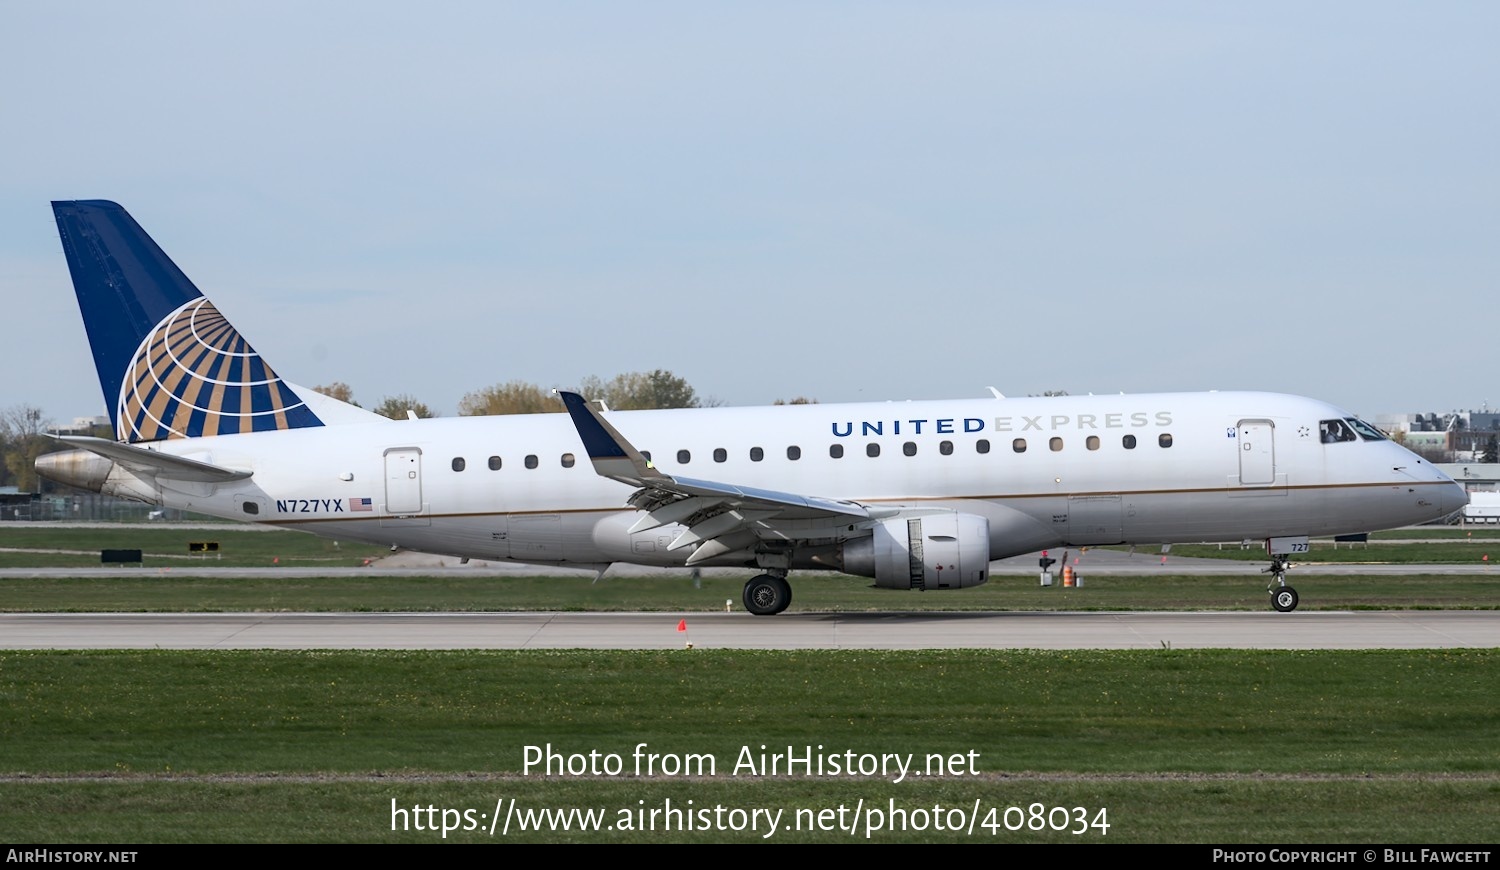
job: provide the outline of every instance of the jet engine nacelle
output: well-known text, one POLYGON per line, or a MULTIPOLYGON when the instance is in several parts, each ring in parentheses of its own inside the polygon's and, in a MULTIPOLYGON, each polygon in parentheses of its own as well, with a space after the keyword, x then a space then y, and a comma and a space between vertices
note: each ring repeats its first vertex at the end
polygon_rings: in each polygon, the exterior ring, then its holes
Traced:
POLYGON ((132 473, 110 459, 85 450, 69 450, 43 454, 36 460, 34 467, 40 477, 85 490, 152 504, 162 504, 161 492, 154 482, 132 473))
POLYGON ((39 477, 92 492, 101 493, 115 466, 110 459, 82 450, 67 450, 43 454, 35 460, 34 467, 39 477))
POLYGON ((874 578, 877 587, 901 589, 939 589, 977 586, 987 582, 989 561, 989 523, 985 517, 960 513, 937 513, 888 519, 874 526, 872 535, 843 543, 842 570, 847 573, 874 578))

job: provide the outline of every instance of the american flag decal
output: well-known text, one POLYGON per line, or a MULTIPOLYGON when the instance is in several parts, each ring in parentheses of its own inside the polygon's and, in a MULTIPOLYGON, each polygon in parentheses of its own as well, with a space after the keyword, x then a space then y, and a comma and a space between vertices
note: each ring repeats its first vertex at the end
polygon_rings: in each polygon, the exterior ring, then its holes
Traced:
POLYGON ((350 510, 353 512, 369 512, 373 510, 371 498, 350 498, 350 510))

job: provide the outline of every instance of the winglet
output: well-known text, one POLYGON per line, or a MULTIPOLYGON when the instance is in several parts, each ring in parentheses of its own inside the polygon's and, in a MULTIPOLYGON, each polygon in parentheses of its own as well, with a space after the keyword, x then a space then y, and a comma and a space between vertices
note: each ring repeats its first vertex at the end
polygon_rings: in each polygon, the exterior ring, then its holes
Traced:
POLYGON ((590 403, 577 393, 558 391, 572 419, 596 472, 602 476, 635 486, 644 486, 653 481, 671 480, 668 476, 659 471, 604 418, 599 410, 599 403, 590 403))

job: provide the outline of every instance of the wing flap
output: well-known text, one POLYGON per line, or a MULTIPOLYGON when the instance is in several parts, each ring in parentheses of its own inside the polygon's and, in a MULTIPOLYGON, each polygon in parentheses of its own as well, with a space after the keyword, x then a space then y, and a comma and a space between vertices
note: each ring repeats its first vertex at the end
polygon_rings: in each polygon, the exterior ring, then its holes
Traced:
POLYGON ((741 556, 746 560, 752 559, 754 555, 753 549, 759 540, 753 532, 742 531, 704 542, 686 559, 685 565, 690 567, 712 559, 735 555, 741 556))
POLYGON ((733 532, 748 529, 760 521, 776 516, 777 512, 773 510, 756 511, 740 509, 728 509, 689 527, 670 543, 666 550, 671 551, 718 538, 733 532))
POLYGON ((699 512, 708 513, 717 503, 711 498, 691 496, 664 505, 648 512, 643 512, 641 516, 626 533, 631 534, 656 528, 683 520, 699 512))

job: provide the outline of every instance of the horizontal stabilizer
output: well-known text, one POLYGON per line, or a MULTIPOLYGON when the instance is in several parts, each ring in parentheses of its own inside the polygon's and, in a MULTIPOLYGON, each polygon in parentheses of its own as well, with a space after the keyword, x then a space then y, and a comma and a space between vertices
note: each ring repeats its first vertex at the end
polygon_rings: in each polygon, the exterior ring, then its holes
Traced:
POLYGON ((229 469, 153 450, 86 436, 52 436, 58 440, 109 459, 129 470, 163 479, 209 483, 223 483, 246 479, 252 476, 252 472, 229 469))

